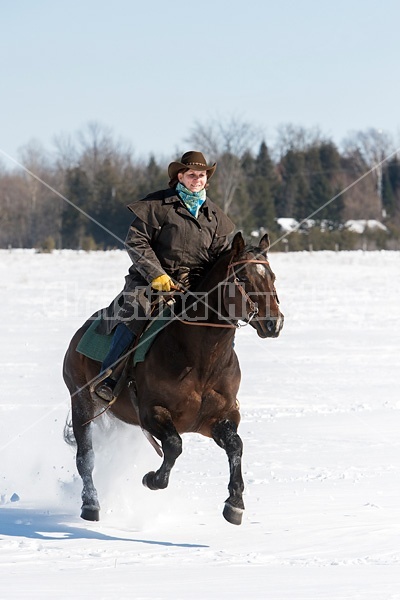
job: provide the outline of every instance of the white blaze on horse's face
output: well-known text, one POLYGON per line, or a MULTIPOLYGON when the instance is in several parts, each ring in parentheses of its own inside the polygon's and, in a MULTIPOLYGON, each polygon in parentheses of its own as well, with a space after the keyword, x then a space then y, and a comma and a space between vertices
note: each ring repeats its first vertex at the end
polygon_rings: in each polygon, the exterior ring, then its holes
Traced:
POLYGON ((259 263, 256 265, 256 269, 257 271, 260 276, 265 278, 266 276, 266 270, 264 265, 259 263))

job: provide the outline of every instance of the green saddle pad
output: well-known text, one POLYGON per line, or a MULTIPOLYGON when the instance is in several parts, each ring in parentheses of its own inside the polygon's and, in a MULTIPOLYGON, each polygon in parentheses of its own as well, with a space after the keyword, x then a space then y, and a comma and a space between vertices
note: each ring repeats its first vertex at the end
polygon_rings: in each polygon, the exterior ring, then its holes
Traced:
POLYGON ((134 353, 133 362, 135 366, 138 362, 143 362, 151 346, 159 333, 167 324, 171 318, 171 310, 167 305, 159 316, 153 319, 148 327, 141 336, 134 353))
POLYGON ((113 333, 106 335, 97 333, 96 329, 101 321, 101 317, 99 317, 93 321, 80 340, 76 348, 78 352, 90 358, 102 363, 110 348, 113 336, 113 333))
MULTIPOLYGON (((102 362, 108 353, 112 342, 113 334, 106 335, 97 333, 96 329, 102 319, 99 316, 90 326, 84 334, 78 344, 77 351, 94 360, 102 362)), ((134 365, 144 361, 149 350, 156 337, 161 330, 171 318, 171 311, 169 307, 165 307, 164 311, 156 318, 152 320, 149 326, 141 336, 134 354, 134 365)))

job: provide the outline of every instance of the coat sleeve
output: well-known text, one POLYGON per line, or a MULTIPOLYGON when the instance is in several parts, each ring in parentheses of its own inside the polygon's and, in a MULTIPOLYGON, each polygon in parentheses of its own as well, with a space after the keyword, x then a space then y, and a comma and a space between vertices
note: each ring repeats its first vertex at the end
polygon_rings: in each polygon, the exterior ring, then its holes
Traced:
POLYGON ((231 219, 216 206, 217 210, 215 212, 217 220, 217 225, 212 244, 210 250, 210 254, 212 259, 216 259, 223 251, 227 250, 230 246, 230 241, 229 237, 234 230, 235 226, 231 219))
POLYGON ((165 273, 165 272, 152 248, 152 242, 157 231, 155 227, 136 216, 133 221, 129 229, 125 242, 125 246, 130 257, 136 269, 149 284, 155 278, 165 273))

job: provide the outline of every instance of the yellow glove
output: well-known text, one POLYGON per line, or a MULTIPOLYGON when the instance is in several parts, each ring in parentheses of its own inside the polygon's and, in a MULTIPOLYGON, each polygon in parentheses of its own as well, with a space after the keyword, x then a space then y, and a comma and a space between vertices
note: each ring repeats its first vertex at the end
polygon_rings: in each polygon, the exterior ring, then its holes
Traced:
POLYGON ((170 277, 166 274, 164 274, 159 276, 152 280, 151 285, 152 288, 158 291, 168 292, 171 291, 172 281, 170 277))

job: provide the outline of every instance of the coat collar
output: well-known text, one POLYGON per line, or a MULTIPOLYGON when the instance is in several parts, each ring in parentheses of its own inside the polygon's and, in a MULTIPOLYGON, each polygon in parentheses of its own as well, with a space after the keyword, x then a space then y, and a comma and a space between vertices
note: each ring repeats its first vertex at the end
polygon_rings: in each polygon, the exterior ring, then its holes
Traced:
MULTIPOLYGON (((182 201, 177 194, 175 189, 170 189, 172 190, 168 190, 164 197, 163 202, 165 205, 169 205, 176 204, 180 207, 184 208, 186 215, 187 209, 183 205, 182 201)), ((200 209, 199 214, 203 213, 207 220, 211 222, 215 213, 209 206, 209 199, 206 195, 206 200, 200 209)), ((196 220, 193 216, 188 213, 188 217, 189 216, 196 220)))

